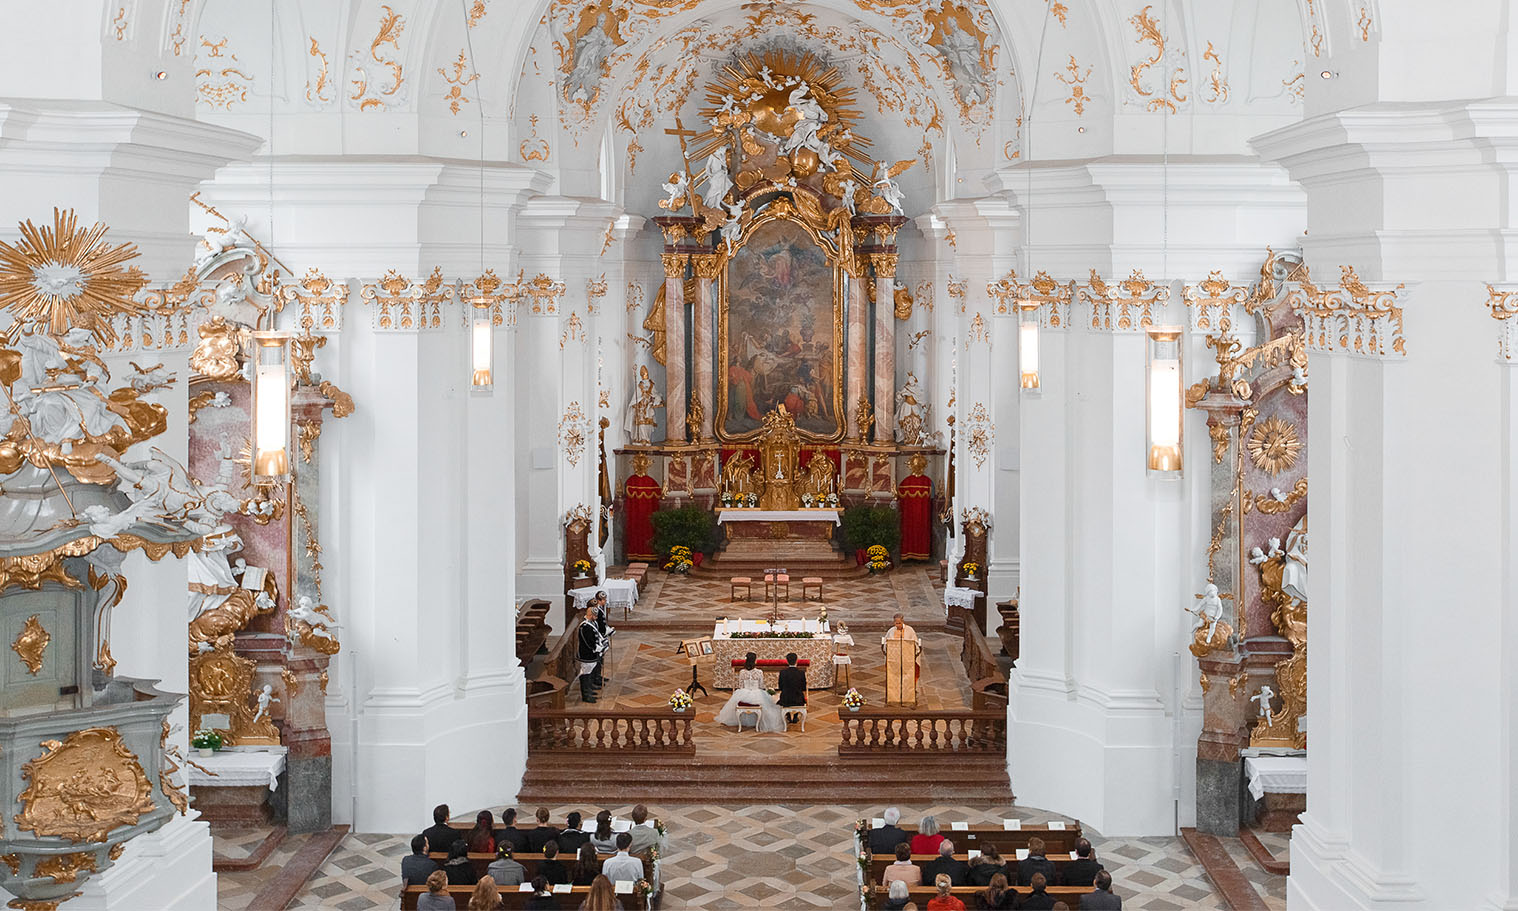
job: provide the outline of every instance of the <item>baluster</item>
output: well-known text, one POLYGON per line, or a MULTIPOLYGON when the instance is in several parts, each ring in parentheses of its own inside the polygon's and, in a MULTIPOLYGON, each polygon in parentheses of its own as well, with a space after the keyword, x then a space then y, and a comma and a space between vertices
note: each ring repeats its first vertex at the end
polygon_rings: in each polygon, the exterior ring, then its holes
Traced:
POLYGON ((880 719, 870 719, 871 735, 871 740, 870 747, 875 748, 880 745, 880 728, 879 730, 880 719))

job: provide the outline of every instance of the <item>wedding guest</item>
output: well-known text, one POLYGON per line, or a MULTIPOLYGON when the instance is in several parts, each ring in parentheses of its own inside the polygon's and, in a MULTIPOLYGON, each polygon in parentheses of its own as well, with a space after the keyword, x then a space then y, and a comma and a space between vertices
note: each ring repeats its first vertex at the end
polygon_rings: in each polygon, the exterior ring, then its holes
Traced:
POLYGON ((600 864, 594 846, 588 842, 580 846, 576 862, 572 866, 570 871, 571 883, 575 886, 589 886, 600 873, 600 864))
POLYGON ((605 809, 597 813, 595 828, 590 837, 590 842, 594 847, 598 854, 612 854, 616 852, 616 840, 611 826, 612 820, 611 813, 605 809))
POLYGON ((577 659, 579 663, 579 679, 582 702, 589 703, 596 702, 595 690, 597 686, 596 677, 605 647, 602 634, 596 620, 596 609, 593 603, 587 603, 583 619, 577 634, 577 659))
POLYGON ((938 857, 924 865, 923 871, 924 879, 936 879, 939 874, 948 874, 953 885, 958 886, 967 885, 969 867, 967 863, 954 858, 954 846, 951 840, 945 839, 939 843, 938 857))
POLYGON ((1008 911, 1016 906, 1017 893, 1008 887, 1007 877, 1002 873, 998 872, 990 878, 989 883, 984 891, 978 894, 976 898, 976 908, 991 911, 1008 911))
POLYGON ((1018 906, 1021 909, 1029 909, 1029 911, 1052 911, 1056 902, 1055 898, 1047 893, 1046 889, 1048 881, 1044 873, 1034 873, 1030 879, 1031 892, 1022 898, 1018 906))
POLYGON ((479 854, 495 854, 494 817, 490 810, 482 810, 477 814, 476 823, 466 837, 469 852, 479 854))
POLYGON ((490 875, 486 875, 479 880, 467 904, 468 911, 496 911, 502 907, 502 900, 496 883, 490 875))
POLYGON ((1092 846, 1088 839, 1082 837, 1077 841, 1075 852, 1077 859, 1065 865, 1061 872, 1061 884, 1068 886, 1091 886, 1098 871, 1102 870, 1102 864, 1096 860, 1092 846))
POLYGON ((422 834, 427 837, 429 845, 429 851, 443 853, 447 853, 455 841, 463 837, 463 833, 448 824, 451 813, 447 803, 436 806, 433 812, 434 825, 424 830, 422 834))
POLYGON ((446 891, 449 882, 448 877, 443 870, 437 870, 428 877, 426 883, 428 891, 418 897, 417 907, 418 911, 456 911, 456 902, 446 891))
POLYGON ((528 851, 528 840, 526 832, 516 827, 515 822, 518 814, 515 808, 508 808, 502 812, 502 827, 496 839, 508 841, 515 853, 524 853, 528 851))
POLYGON ((994 843, 987 843, 983 846, 981 854, 969 862, 968 885, 987 887, 996 874, 1003 874, 1010 880, 1012 875, 994 843))
POLYGON ((895 854, 896 860, 885 868, 882 875, 882 884, 887 885, 896 881, 905 882, 909 887, 922 884, 922 870, 915 864, 911 860, 912 851, 909 843, 904 841, 895 846, 895 854))
POLYGON ((429 844, 426 835, 420 834, 413 837, 411 843, 412 853, 402 859, 401 865, 402 887, 425 884, 432 873, 439 870, 438 864, 428 856, 429 844))
POLYGON ((523 865, 513 859, 511 844, 503 839, 497 849, 497 858, 488 866, 487 871, 488 876, 501 886, 516 886, 525 881, 525 869, 523 865))
POLYGON ((526 901, 523 906, 526 911, 557 911, 559 906, 551 891, 549 881, 542 876, 537 876, 532 881, 533 893, 526 901))
POLYGON ((900 911, 910 903, 910 894, 908 885, 902 880, 894 880, 889 883, 887 900, 882 905, 883 911, 900 911))
POLYGON ((449 885, 463 885, 472 886, 476 884, 477 880, 473 865, 468 856, 468 846, 465 841, 461 840, 455 842, 449 850, 448 858, 443 867, 449 885))
POLYGON ((1029 853, 1027 857, 1017 861, 1018 884, 1022 886, 1032 885, 1032 876, 1037 875, 1043 875, 1046 883, 1055 881, 1055 865, 1045 857, 1045 842, 1040 838, 1036 836, 1029 839, 1029 853))
POLYGON ((648 808, 643 804, 636 804, 631 812, 632 827, 629 831, 632 838, 631 854, 646 854, 650 847, 661 844, 661 838, 656 827, 649 819, 648 808))
POLYGON ((928 901, 926 908, 930 911, 965 911, 965 906, 963 902, 952 894, 952 882, 949 876, 945 874, 939 874, 934 881, 938 894, 928 901))
POLYGON ((1100 870, 1094 878, 1094 891, 1081 897, 1080 906, 1083 911, 1121 911, 1123 899, 1112 891, 1112 878, 1110 873, 1105 870, 1100 870))
POLYGON ((911 838, 911 853, 915 855, 936 855, 944 836, 939 833, 939 828, 935 818, 931 814, 922 818, 919 824, 917 834, 911 838))
POLYGON ((616 897, 613 885, 610 879, 603 875, 597 875, 591 884, 591 888, 586 898, 579 906, 580 911, 623 911, 623 906, 616 897))
POLYGON ((569 883, 571 881, 568 869, 563 862, 558 860, 559 849, 556 841, 549 841, 543 847, 544 858, 538 865, 538 873, 551 884, 569 883))
POLYGON ((883 814, 883 826, 869 831, 869 846, 872 854, 891 854, 896 845, 902 842, 909 841, 909 837, 905 833, 897 824, 900 822, 901 814, 897 807, 888 807, 883 814))
POLYGON ((578 852, 580 846, 589 841, 589 834, 581 829, 582 815, 577 811, 571 811, 566 818, 566 825, 555 840, 561 851, 572 855, 578 852))
POLYGON ((539 807, 535 815, 537 823, 535 828, 526 830, 529 852, 541 853, 545 844, 549 841, 556 839, 559 833, 558 829, 549 825, 550 813, 547 807, 539 807))
POLYGON ((629 852, 632 842, 632 837, 628 832, 618 833, 615 840, 617 851, 616 855, 605 861, 602 866, 602 873, 614 883, 622 881, 636 882, 643 877, 643 863, 641 859, 632 856, 629 852))

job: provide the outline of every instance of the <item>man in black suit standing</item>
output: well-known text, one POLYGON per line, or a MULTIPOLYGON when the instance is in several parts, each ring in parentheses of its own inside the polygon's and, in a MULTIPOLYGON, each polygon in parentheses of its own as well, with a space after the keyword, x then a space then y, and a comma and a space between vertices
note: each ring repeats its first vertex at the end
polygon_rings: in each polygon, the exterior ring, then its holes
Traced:
POLYGON ((883 816, 883 826, 869 831, 869 846, 872 854, 893 854, 896 845, 910 840, 906 834, 897 824, 900 820, 900 810, 894 806, 885 810, 883 816))
POLYGON ((807 702, 807 685, 805 672, 797 666, 798 657, 794 652, 786 655, 787 666, 778 673, 778 705, 784 709, 788 707, 804 707, 807 702))
POLYGON ((968 885, 969 864, 954 857, 954 844, 945 838, 939 845, 939 857, 923 865, 923 881, 935 880, 939 874, 945 874, 949 876, 954 887, 968 885))

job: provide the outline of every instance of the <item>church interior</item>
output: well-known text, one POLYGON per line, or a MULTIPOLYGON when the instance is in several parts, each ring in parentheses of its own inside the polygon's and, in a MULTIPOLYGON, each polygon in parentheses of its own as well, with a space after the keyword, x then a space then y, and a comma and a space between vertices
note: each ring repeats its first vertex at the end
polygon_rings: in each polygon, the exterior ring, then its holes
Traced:
POLYGON ((0 898, 19 911, 365 908, 737 908, 1515 909, 1518 898, 1518 16, 1495 0, 55 0, 7 3, 0 77, 0 619, 0 898), (1308 518, 1321 543, 1308 578, 1308 518))

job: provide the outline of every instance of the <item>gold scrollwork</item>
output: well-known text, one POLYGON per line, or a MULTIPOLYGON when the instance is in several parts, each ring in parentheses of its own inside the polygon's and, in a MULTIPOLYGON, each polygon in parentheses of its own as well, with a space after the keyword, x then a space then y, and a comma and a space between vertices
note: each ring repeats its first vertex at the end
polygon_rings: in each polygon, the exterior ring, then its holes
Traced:
POLYGON ((129 750, 114 727, 84 729, 70 733, 64 741, 48 740, 40 745, 49 752, 25 763, 21 776, 30 783, 18 798, 23 810, 14 817, 16 825, 41 837, 59 837, 75 841, 103 842, 113 829, 136 824, 143 814, 153 811, 152 787, 136 755, 129 750))
POLYGON ((334 282, 312 266, 298 284, 285 286, 279 289, 282 305, 298 301, 300 307, 299 326, 306 330, 333 330, 341 328, 342 308, 348 301, 349 293, 348 285, 343 282, 334 282))
POLYGON ((1168 286, 1158 285, 1146 278, 1141 269, 1134 269, 1129 277, 1115 283, 1116 287, 1110 286, 1092 268, 1087 284, 1079 289, 1079 296, 1092 307, 1091 329, 1125 330, 1148 327, 1153 324, 1155 308, 1169 301, 1170 291, 1168 286), (1114 321, 1114 306, 1117 313, 1114 321))
POLYGON ((1183 298, 1192 315, 1193 328, 1199 330, 1216 329, 1221 332, 1227 332, 1232 326, 1231 307, 1236 304, 1243 304, 1248 296, 1248 289, 1234 284, 1224 277, 1221 270, 1213 270, 1206 279, 1194 285, 1185 285, 1183 298))
POLYGON ((44 655, 52 637, 41 624, 39 615, 34 614, 26 620, 23 628, 11 646, 28 670, 28 674, 36 676, 42 668, 44 655))
POLYGON ((456 115, 460 113, 463 104, 467 104, 470 100, 464 93, 464 88, 479 79, 479 73, 471 71, 466 78, 463 73, 469 66, 466 50, 461 49, 452 66, 452 74, 443 68, 438 68, 437 72, 443 77, 449 89, 443 100, 449 107, 451 114, 456 115))
POLYGON ((1288 511, 1307 494, 1308 486, 1308 479, 1304 477, 1298 480, 1295 485, 1280 498, 1266 493, 1257 493, 1244 499, 1246 512, 1251 508, 1261 513, 1268 514, 1280 514, 1288 511))
POLYGON ((1372 288, 1361 281, 1352 266, 1341 266, 1342 281, 1339 288, 1320 288, 1312 283, 1305 263, 1300 269, 1297 288, 1288 293, 1287 299, 1302 316, 1308 346, 1316 350, 1350 352, 1375 356, 1386 356, 1388 348, 1397 355, 1406 356, 1402 308, 1395 303, 1403 286, 1372 288))
MULTIPOLYGON (((188 800, 183 790, 175 781, 173 776, 180 770, 179 762, 184 758, 177 745, 170 743, 169 739, 171 732, 169 723, 166 718, 162 723, 160 742, 160 762, 159 779, 160 789, 181 815, 186 815, 188 808, 188 800)), ((114 850, 125 842, 113 847, 112 860, 120 854, 114 850)))
POLYGON ((88 852, 72 852, 72 853, 48 856, 38 861, 34 868, 33 875, 50 877, 56 883, 71 883, 76 881, 81 873, 92 873, 97 871, 97 860, 95 854, 88 852))
POLYGON ((315 446, 320 436, 322 429, 322 422, 318 420, 296 421, 298 433, 298 443, 303 463, 310 463, 315 453, 315 446))
POLYGON ((1054 73, 1055 78, 1065 84, 1070 90, 1070 97, 1065 99, 1065 103, 1072 105, 1074 113, 1078 116, 1083 116, 1086 103, 1092 99, 1086 94, 1084 83, 1093 69, 1089 66, 1085 68, 1085 72, 1081 73, 1075 55, 1070 55, 1064 74, 1058 71, 1054 73))

